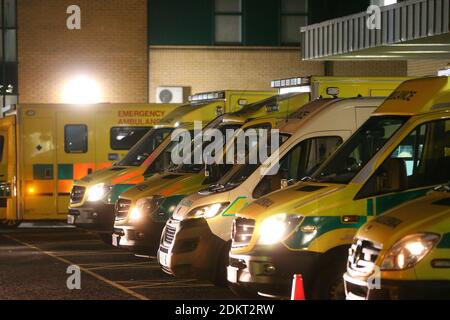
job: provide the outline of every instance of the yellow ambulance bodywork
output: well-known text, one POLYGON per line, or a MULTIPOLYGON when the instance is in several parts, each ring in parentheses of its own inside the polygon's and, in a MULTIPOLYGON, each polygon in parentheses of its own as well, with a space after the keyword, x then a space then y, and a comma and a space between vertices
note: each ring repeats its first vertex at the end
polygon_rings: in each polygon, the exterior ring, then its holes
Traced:
POLYGON ((333 88, 336 88, 338 92, 336 96, 341 98, 361 96, 364 97, 387 97, 403 82, 413 78, 403 77, 349 77, 327 76, 313 76, 310 81, 311 91, 311 96, 316 97, 330 98, 334 97, 333 93, 333 88))
POLYGON ((126 161, 133 152, 140 148, 146 149, 146 136, 134 146, 121 162, 111 168, 84 177, 76 181, 72 190, 71 201, 69 207, 68 223, 104 233, 111 234, 114 221, 114 205, 119 195, 124 191, 143 181, 164 168, 156 168, 158 159, 170 144, 170 133, 177 128, 193 126, 195 121, 201 121, 204 125, 222 114, 231 112, 240 111, 244 112, 246 105, 275 95, 273 91, 235 91, 229 90, 197 94, 190 97, 191 102, 177 108, 165 116, 155 128, 147 136, 168 130, 161 136, 162 140, 141 157, 135 164, 126 161), (99 199, 89 200, 90 193, 100 189, 103 194, 99 199))
MULTIPOLYGON (((172 216, 173 210, 185 196, 196 192, 215 182, 220 177, 210 178, 215 175, 211 172, 207 178, 203 169, 198 173, 186 173, 180 168, 180 172, 174 171, 154 176, 121 194, 116 209, 116 221, 114 227, 113 245, 125 247, 137 253, 144 254, 155 254, 159 244, 160 235, 166 221, 172 216), (137 204, 140 199, 159 203, 159 206, 147 205, 153 209, 151 213, 146 213, 142 219, 135 219, 131 217, 131 211, 136 210, 137 204)), ((250 128, 273 127, 280 122, 284 122, 288 116, 309 102, 309 95, 305 93, 295 93, 282 96, 275 96, 250 105, 240 111, 225 115, 223 121, 218 128, 234 125, 241 119, 241 133, 250 128)), ((226 173, 221 171, 221 175, 226 173)))
POLYGON ((158 259, 164 270, 178 277, 192 277, 216 281, 225 278, 226 259, 231 241, 231 228, 235 213, 248 203, 274 190, 282 189, 284 179, 286 186, 299 180, 308 169, 316 166, 326 158, 361 125, 384 100, 383 98, 350 98, 348 99, 319 99, 307 104, 291 115, 288 121, 277 128, 286 140, 279 148, 260 165, 235 165, 228 174, 218 181, 219 187, 213 186, 188 196, 179 204, 174 215, 167 223, 161 241, 158 259), (207 217, 193 215, 198 208, 212 207, 220 204, 228 204, 214 216, 207 217), (182 251, 193 238, 198 238, 197 246, 182 251), (208 257, 215 252, 219 252, 217 260, 208 257), (277 174, 263 174, 272 171, 277 174), (278 167, 284 162, 283 169, 278 167))
POLYGON ((2 187, 10 190, 1 197, 3 204, 0 209, 0 220, 14 225, 19 220, 51 220, 64 219, 69 201, 69 196, 73 181, 82 177, 90 172, 110 166, 127 152, 130 146, 126 148, 118 138, 126 138, 126 130, 137 129, 132 134, 138 135, 138 130, 143 134, 174 109, 177 105, 157 104, 98 104, 92 105, 24 104, 11 107, 0 120, 0 134, 2 154, 0 177, 2 187))
POLYGON ((450 185, 444 185, 425 196, 395 208, 365 224, 358 231, 349 252, 347 271, 344 277, 347 299, 450 299, 450 185))
MULTIPOLYGON (((421 163, 426 164, 429 171, 435 170, 442 165, 432 167, 427 157, 439 154, 443 162, 450 160, 450 151, 444 143, 450 129, 450 80, 446 77, 433 77, 406 81, 396 89, 374 113, 372 117, 313 174, 294 186, 268 195, 253 202, 239 212, 234 224, 232 246, 228 271, 228 281, 235 290, 245 293, 275 296, 288 296, 293 274, 299 273, 303 275, 307 298, 343 297, 342 275, 345 270, 347 251, 358 228, 365 222, 395 206, 423 195, 435 185, 443 182, 450 173, 444 170, 439 174, 426 177, 432 180, 421 183, 407 180, 415 178, 422 171, 421 163), (419 162, 419 154, 428 161, 419 162), (436 132, 437 137, 430 133, 436 132)), ((443 165, 447 170, 450 165, 443 165)))

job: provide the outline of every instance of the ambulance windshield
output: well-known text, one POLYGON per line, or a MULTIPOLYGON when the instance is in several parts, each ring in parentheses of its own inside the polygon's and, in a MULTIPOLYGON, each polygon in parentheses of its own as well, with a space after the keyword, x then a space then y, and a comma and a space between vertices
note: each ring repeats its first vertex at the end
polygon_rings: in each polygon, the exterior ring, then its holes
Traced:
POLYGON ((139 140, 136 144, 125 156, 122 160, 117 163, 118 166, 140 166, 148 157, 173 130, 172 128, 158 128, 151 130, 139 140))
POLYGON ((309 180, 328 183, 339 183, 346 184, 350 182, 356 175, 367 163, 385 144, 394 134, 408 119, 408 117, 400 116, 374 116, 369 119, 356 133, 351 136, 347 142, 330 157, 312 176, 309 180))

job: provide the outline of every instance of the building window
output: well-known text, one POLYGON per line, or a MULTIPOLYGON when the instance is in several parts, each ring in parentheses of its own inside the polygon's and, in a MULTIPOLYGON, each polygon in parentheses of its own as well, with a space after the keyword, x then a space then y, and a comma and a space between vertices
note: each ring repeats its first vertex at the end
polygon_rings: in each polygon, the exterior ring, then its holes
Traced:
POLYGON ((88 150, 88 129, 86 125, 66 125, 64 130, 65 140, 65 153, 86 153, 88 150))
POLYGON ((294 44, 298 45, 300 42, 300 27, 306 26, 308 23, 308 0, 281 0, 281 40, 282 44, 294 44))
POLYGON ((0 0, 0 79, 0 92, 2 100, 1 103, 1 107, 17 103, 18 88, 17 77, 18 70, 17 63, 17 33, 16 0, 0 0))
POLYGON ((242 0, 215 0, 215 43, 222 44, 220 43, 229 44, 238 44, 242 43, 242 0))

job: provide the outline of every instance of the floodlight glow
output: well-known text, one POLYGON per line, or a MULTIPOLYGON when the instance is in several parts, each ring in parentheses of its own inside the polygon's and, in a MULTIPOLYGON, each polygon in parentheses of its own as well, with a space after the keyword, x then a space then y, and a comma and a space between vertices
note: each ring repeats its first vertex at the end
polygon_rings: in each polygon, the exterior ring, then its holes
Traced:
POLYGON ((63 89, 62 97, 64 102, 72 104, 86 104, 99 103, 102 99, 102 95, 99 86, 96 81, 86 76, 80 75, 67 82, 63 89))

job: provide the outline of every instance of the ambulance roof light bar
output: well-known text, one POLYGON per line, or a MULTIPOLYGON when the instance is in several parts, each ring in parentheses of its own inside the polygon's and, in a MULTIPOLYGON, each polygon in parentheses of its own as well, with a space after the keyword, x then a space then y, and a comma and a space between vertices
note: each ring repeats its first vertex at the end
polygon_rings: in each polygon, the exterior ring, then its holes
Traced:
POLYGON ((450 75, 450 64, 447 65, 447 66, 442 69, 438 70, 438 76, 445 76, 449 77, 450 75))
POLYGON ((203 101, 214 100, 225 99, 225 91, 214 91, 216 92, 211 92, 201 93, 189 96, 189 102, 198 102, 203 101))
POLYGON ((283 88, 292 87, 305 86, 310 85, 311 81, 310 82, 310 77, 297 77, 293 78, 276 80, 271 81, 271 87, 279 89, 283 88))

